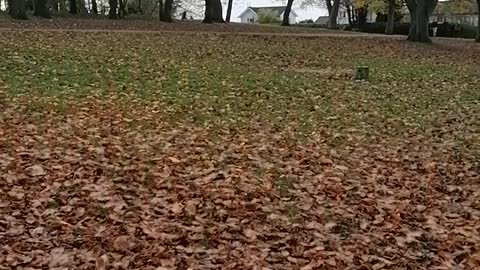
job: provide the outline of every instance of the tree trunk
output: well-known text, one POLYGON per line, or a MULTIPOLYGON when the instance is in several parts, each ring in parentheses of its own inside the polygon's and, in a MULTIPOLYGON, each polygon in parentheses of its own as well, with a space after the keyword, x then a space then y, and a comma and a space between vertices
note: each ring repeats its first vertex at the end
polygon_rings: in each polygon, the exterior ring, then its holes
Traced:
POLYGON ((352 15, 352 9, 350 5, 347 5, 346 10, 348 18, 349 25, 352 25, 353 24, 352 15))
POLYGON ((409 11, 410 17, 410 26, 408 35, 407 40, 412 41, 414 41, 415 37, 416 27, 416 10, 417 12, 416 0, 406 0, 407 7, 409 11))
POLYGON ((429 17, 427 4, 425 0, 419 0, 421 1, 417 1, 417 6, 416 19, 415 17, 416 22, 415 41, 420 42, 428 43, 431 42, 429 35, 428 29, 429 17))
POLYGON ((230 22, 231 14, 232 12, 233 0, 228 0, 228 3, 226 17, 226 22, 230 22))
POLYGON ((326 0, 326 6, 328 11, 328 15, 329 17, 331 16, 332 8, 332 4, 331 0, 326 0))
POLYGON ((431 41, 429 37, 428 28, 429 18, 436 6, 439 0, 406 0, 408 9, 409 9, 411 20, 411 24, 407 40, 417 42, 423 42, 427 43, 431 41))
POLYGON ((164 20, 164 5, 163 0, 159 0, 159 20, 162 21, 164 20))
POLYGON ((124 3, 123 0, 118 0, 119 5, 117 15, 118 18, 123 18, 125 15, 124 3))
POLYGON ((340 4, 340 0, 334 0, 331 13, 330 14, 328 24, 328 28, 331 29, 336 29, 337 27, 337 18, 340 4))
POLYGON ((78 1, 77 6, 78 10, 80 14, 87 14, 88 12, 85 1, 83 0, 76 0, 78 1))
POLYGON ((68 11, 72 14, 77 14, 78 12, 76 0, 71 0, 69 1, 70 5, 70 10, 68 11))
POLYGON ((109 19, 117 19, 117 7, 118 3, 117 0, 109 0, 109 19))
POLYGON ((34 3, 34 16, 38 16, 44 18, 50 19, 51 18, 50 13, 47 7, 47 0, 35 0, 34 3))
POLYGON ((165 2, 163 14, 163 18, 161 18, 161 21, 168 22, 173 22, 172 15, 173 4, 173 0, 165 0, 165 2))
POLYGON ((357 9, 357 23, 359 27, 364 25, 367 21, 368 11, 368 4, 366 7, 362 7, 357 9))
POLYGON ((387 7, 387 21, 386 25, 385 34, 390 35, 392 35, 394 32, 394 28, 395 10, 395 0, 388 0, 387 7))
POLYGON ((59 3, 59 11, 62 13, 66 13, 67 11, 66 7, 65 2, 64 0, 60 0, 59 3))
POLYGON ((224 23, 225 21, 223 20, 222 13, 222 6, 220 0, 205 0, 205 14, 204 18, 203 23, 224 23))
POLYGON ((59 1, 55 0, 54 0, 52 1, 51 2, 52 8, 57 14, 59 10, 59 1))
POLYGON ((477 32, 476 42, 480 42, 480 0, 477 0, 478 15, 478 19, 477 32))
POLYGON ((214 0, 214 21, 218 23, 225 23, 224 18, 223 20, 223 16, 222 5, 221 0, 214 0))
POLYGON ((7 0, 7 2, 8 14, 13 17, 15 14, 15 4, 14 0, 7 0))
POLYGON ((417 42, 429 43, 430 41, 428 28, 429 24, 429 18, 436 6, 439 0, 407 0, 407 6, 410 12, 411 22, 409 33, 407 40, 417 42))
POLYGON ((92 0, 92 8, 91 13, 96 15, 98 14, 98 10, 96 0, 92 0))
POLYGON ((21 20, 25 20, 28 19, 26 12, 25 4, 25 0, 10 0, 9 2, 8 0, 9 10, 9 14, 12 18, 21 20))
POLYGON ((285 26, 289 26, 290 24, 289 18, 291 11, 291 9, 293 4, 293 0, 288 0, 287 3, 287 5, 284 12, 282 25, 285 26))

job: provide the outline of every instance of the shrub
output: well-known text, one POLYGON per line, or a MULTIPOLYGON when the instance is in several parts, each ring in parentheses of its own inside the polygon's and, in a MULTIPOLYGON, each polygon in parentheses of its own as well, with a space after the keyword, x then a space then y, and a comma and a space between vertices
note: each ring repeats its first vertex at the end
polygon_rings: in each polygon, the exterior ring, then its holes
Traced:
POLYGON ((257 17, 257 22, 261 24, 277 24, 281 22, 279 18, 277 17, 276 13, 270 10, 262 10, 258 12, 257 17))

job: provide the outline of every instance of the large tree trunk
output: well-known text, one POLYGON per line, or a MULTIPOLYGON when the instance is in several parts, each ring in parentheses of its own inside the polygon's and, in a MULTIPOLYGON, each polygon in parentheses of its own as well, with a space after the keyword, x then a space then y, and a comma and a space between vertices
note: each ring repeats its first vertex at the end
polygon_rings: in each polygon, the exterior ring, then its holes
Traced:
POLYGON ((109 0, 109 19, 117 19, 117 8, 118 4, 117 0, 109 0))
POLYGON ((427 2, 426 0, 418 0, 417 3, 416 22, 416 28, 414 41, 427 43, 432 42, 430 41, 428 28, 429 18, 427 2))
POLYGON ((35 0, 34 3, 34 16, 38 16, 43 18, 47 18, 49 19, 51 18, 50 13, 47 7, 47 0, 35 0))
POLYGON ((416 42, 420 42, 427 43, 431 42, 428 29, 429 23, 429 18, 436 6, 439 0, 407 0, 407 6, 410 12, 411 22, 409 33, 408 40, 416 42))
POLYGON ((412 41, 416 40, 415 39, 416 25, 416 13, 417 9, 416 0, 406 0, 407 7, 409 11, 410 17, 410 26, 408 35, 407 40, 412 41))
POLYGON ((285 26, 289 26, 290 24, 289 18, 291 11, 291 9, 293 4, 293 0, 288 0, 287 3, 287 5, 284 12, 282 25, 285 26))
POLYGON ((328 28, 333 29, 337 28, 337 20, 340 3, 340 0, 334 0, 331 13, 330 14, 328 24, 328 28))
POLYGON ((17 19, 24 20, 28 19, 27 17, 25 5, 25 0, 12 0, 8 1, 9 14, 12 18, 17 19))
POLYGON ((223 16, 222 5, 221 0, 214 0, 214 21, 218 23, 225 23, 224 18, 223 20, 223 16))
POLYGON ((232 12, 233 0, 228 0, 228 3, 226 17, 226 22, 230 22, 231 14, 232 12))
POLYGON ((205 0, 205 16, 203 22, 204 23, 224 23, 225 21, 223 20, 222 13, 222 6, 220 0, 205 0))
POLYGON ((477 32, 476 42, 480 42, 480 0, 477 0, 478 15, 478 19, 477 32))
POLYGON ((326 0, 326 6, 328 11, 328 15, 329 17, 331 16, 332 8, 332 4, 331 0, 326 0))
POLYGON ((395 10, 395 0, 388 0, 387 5, 387 20, 385 32, 388 35, 392 35, 394 32, 394 28, 395 10))
POLYGON ((69 1, 70 5, 70 10, 68 11, 72 14, 77 14, 78 12, 76 0, 71 0, 69 1))
POLYGON ((173 4, 173 0, 165 0, 165 2, 163 14, 163 18, 161 18, 161 21, 168 22, 173 22, 172 16, 173 4))
POLYGON ((96 0, 92 0, 92 6, 91 13, 97 15, 98 13, 98 9, 97 5, 96 0))

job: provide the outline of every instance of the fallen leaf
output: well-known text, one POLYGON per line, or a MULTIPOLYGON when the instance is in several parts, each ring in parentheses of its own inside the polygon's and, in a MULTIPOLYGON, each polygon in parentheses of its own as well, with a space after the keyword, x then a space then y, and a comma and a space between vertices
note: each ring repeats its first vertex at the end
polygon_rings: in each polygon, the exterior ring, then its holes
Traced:
POLYGON ((44 170, 42 166, 38 165, 34 165, 29 167, 26 169, 28 175, 33 176, 35 177, 40 176, 46 175, 46 171, 44 170))
POLYGON ((96 263, 96 270, 106 270, 108 263, 108 258, 107 254, 105 254, 97 258, 96 263))

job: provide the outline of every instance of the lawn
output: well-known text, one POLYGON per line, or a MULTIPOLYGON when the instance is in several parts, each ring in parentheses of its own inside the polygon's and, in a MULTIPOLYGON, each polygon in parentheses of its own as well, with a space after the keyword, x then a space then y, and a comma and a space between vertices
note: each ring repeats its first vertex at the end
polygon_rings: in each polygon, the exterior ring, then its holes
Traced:
POLYGON ((469 42, 440 40, 430 46, 416 46, 398 38, 325 36, 245 35, 185 32, 136 32, 0 31, 0 269, 230 269, 454 269, 476 269, 480 264, 480 47, 469 42), (355 65, 369 65, 371 77, 368 82, 355 82, 350 78, 355 65))

